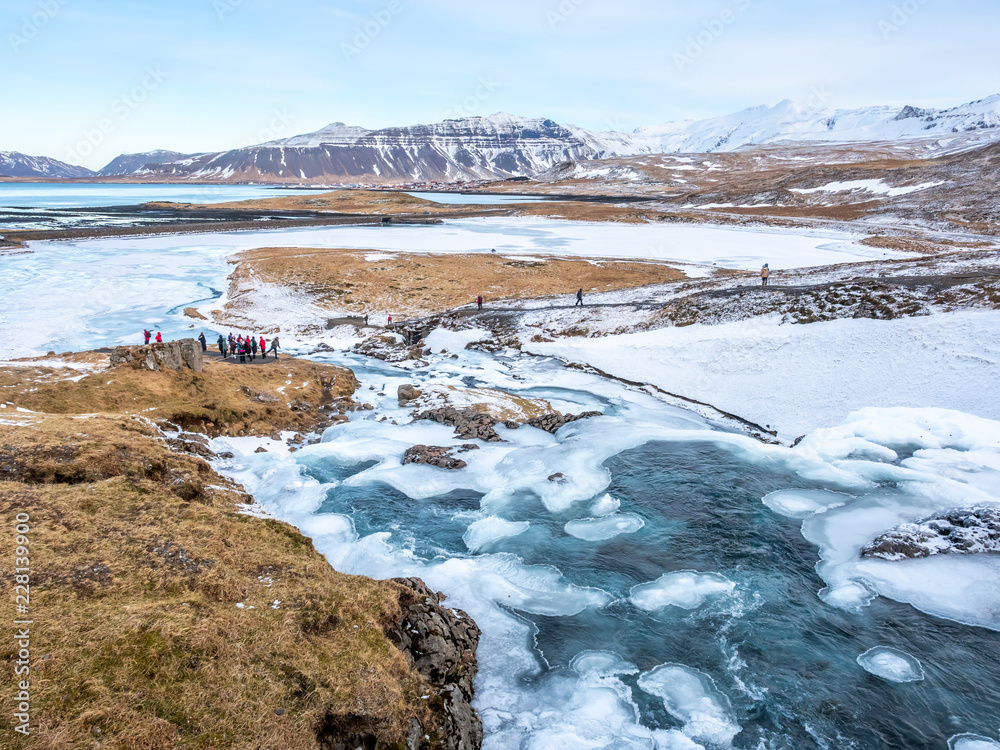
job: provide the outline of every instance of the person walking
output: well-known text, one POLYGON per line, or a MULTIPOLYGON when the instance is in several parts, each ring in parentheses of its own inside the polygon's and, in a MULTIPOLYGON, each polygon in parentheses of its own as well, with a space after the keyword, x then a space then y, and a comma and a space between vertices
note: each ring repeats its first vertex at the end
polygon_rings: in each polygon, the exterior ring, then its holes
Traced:
POLYGON ((221 355, 223 359, 227 359, 228 355, 228 340, 224 335, 220 334, 217 341, 217 345, 219 349, 221 355))
POLYGON ((270 350, 273 355, 274 359, 278 359, 279 339, 276 335, 273 339, 272 337, 270 350))
POLYGON ((156 334, 155 339, 156 343, 163 343, 162 337, 160 332, 158 331, 156 334))
POLYGON ((584 306, 583 299, 583 290, 582 288, 577 291, 576 297, 576 302, 574 306, 584 306))
POLYGON ((770 272, 769 268, 769 264, 765 263, 762 268, 761 271, 762 287, 767 287, 768 285, 770 272))
POLYGON ((198 337, 198 341, 200 342, 202 349, 203 353, 207 351, 207 340, 203 332, 201 332, 198 337))
POLYGON ((266 358, 267 347, 265 339, 261 334, 259 342, 260 351, 262 359, 266 358))
POLYGON ((147 329, 144 329, 144 344, 147 345, 149 344, 152 336, 151 332, 147 329))
POLYGON ((236 342, 234 337, 231 332, 229 335, 228 333, 229 351, 236 355, 236 342))
POLYGON ((477 298, 477 302, 478 310, 482 312, 483 306, 483 298, 480 294, 477 298))
POLYGON ((367 314, 365 314, 364 319, 364 323, 365 327, 368 327, 369 325, 369 315, 367 314))
POLYGON ((389 315, 388 318, 387 322, 387 326, 388 328, 392 328, 393 323, 393 319, 391 315, 389 315))

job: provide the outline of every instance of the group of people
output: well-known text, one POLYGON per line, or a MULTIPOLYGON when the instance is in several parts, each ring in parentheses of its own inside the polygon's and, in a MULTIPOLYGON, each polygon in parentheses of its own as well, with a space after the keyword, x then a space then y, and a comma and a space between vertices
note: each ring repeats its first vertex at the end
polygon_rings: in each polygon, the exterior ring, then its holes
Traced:
MULTIPOLYGON (((152 339, 153 335, 148 329, 144 329, 144 344, 149 345, 152 339)), ((155 335, 155 343, 163 343, 161 332, 157 331, 155 335)))
MULTIPOLYGON (((231 332, 228 336, 220 334, 217 343, 220 353, 224 359, 239 357, 240 363, 246 363, 248 357, 252 363, 258 355, 264 360, 269 352, 277 360, 280 343, 277 336, 272 338, 269 346, 263 335, 258 336, 250 335, 245 336, 241 335, 235 336, 231 332)), ((206 345, 203 332, 199 337, 204 349, 206 345)))

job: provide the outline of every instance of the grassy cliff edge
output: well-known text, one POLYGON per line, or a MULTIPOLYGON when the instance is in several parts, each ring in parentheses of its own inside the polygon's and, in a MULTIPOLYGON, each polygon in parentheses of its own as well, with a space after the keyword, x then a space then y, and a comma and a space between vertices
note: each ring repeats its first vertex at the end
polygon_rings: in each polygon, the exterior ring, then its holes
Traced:
MULTIPOLYGON (((195 438, 185 443, 164 439, 159 426, 168 422, 202 434, 269 434, 276 430, 311 431, 348 402, 357 384, 349 370, 287 359, 246 368, 213 360, 199 373, 186 369, 155 372, 128 367, 105 368, 106 355, 76 356, 77 371, 43 360, 0 370, 0 509, 11 530, 17 513, 30 515, 31 601, 31 735, 16 734, 10 713, 0 714, 0 734, 9 748, 318 748, 474 748, 482 741, 478 719, 470 706, 478 631, 468 618, 456 618, 416 581, 378 581, 336 573, 303 535, 285 523, 241 514, 240 506, 253 500, 210 468, 208 448, 195 438), (448 640, 450 653, 428 656, 412 634, 432 631, 448 640)), ((0 575, 13 580, 13 531, 0 558, 0 575)), ((0 651, 12 675, 18 646, 8 639, 0 651)))

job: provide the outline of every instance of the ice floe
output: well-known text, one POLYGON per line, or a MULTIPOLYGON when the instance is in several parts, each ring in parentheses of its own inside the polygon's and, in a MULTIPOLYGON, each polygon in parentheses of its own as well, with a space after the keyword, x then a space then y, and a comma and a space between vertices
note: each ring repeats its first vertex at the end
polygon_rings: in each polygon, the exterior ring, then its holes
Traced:
POLYGON ((695 609, 703 605, 709 597, 731 594, 736 587, 735 583, 724 576, 714 573, 701 573, 694 571, 679 571, 665 574, 655 581, 633 587, 630 592, 630 599, 635 606, 646 611, 654 611, 669 606, 674 606, 684 609, 695 609))
POLYGON ((573 520, 565 524, 565 531, 576 538, 588 541, 605 541, 621 535, 634 533, 642 529, 645 523, 642 518, 632 513, 619 513, 596 518, 589 518, 573 520))
POLYGON ((861 654, 857 659, 858 664, 868 672, 889 682, 900 683, 914 682, 923 680, 925 676, 922 666, 916 658, 901 650, 885 646, 877 646, 861 654))

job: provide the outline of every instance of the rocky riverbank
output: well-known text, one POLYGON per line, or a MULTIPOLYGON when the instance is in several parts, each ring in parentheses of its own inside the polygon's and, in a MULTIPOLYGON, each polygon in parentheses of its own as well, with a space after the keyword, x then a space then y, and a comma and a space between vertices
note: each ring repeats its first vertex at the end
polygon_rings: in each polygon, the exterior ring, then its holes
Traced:
MULTIPOLYGON (((196 357, 187 347, 166 345, 145 351, 117 351, 113 368, 107 354, 87 353, 14 363, 0 367, 0 505, 6 518, 24 512, 31 518, 32 734, 25 738, 13 732, 11 715, 0 716, 0 728, 12 748, 148 748, 168 750, 181 747, 322 749, 385 748, 473 750, 482 744, 482 728, 472 704, 479 630, 466 614, 453 612, 419 581, 379 581, 336 573, 305 536, 289 525, 257 515, 253 498, 212 469, 214 454, 207 437, 315 432, 352 405, 357 382, 349 370, 291 359, 249 367, 196 357)), ((0 648, 0 659, 16 659, 13 642, 0 648)), ((11 577, 10 558, 0 561, 0 574, 11 577)))

